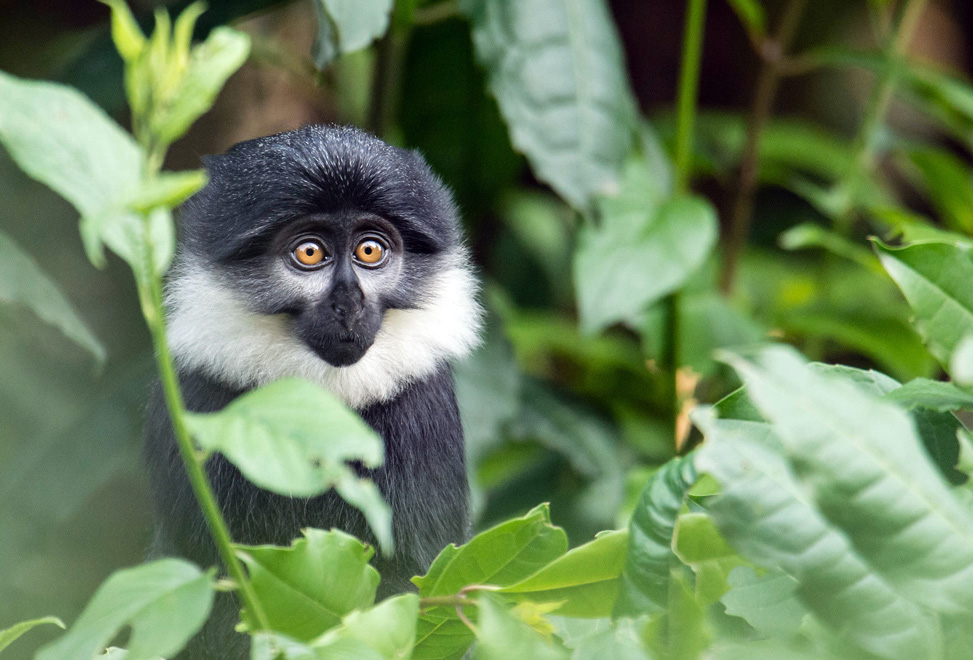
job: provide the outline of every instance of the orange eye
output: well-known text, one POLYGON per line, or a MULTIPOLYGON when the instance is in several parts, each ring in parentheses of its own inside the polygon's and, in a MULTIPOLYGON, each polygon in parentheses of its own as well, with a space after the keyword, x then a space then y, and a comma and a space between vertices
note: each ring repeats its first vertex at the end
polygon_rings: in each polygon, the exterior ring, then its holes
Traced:
POLYGON ((307 240, 302 242, 294 249, 293 256, 298 263, 304 266, 311 267, 316 266, 323 262, 325 255, 324 248, 320 242, 313 240, 307 240))
POLYGON ((386 255, 386 247, 376 240, 372 239, 367 239, 360 242, 356 247, 354 253, 355 259, 359 262, 365 265, 376 265, 382 262, 386 255))

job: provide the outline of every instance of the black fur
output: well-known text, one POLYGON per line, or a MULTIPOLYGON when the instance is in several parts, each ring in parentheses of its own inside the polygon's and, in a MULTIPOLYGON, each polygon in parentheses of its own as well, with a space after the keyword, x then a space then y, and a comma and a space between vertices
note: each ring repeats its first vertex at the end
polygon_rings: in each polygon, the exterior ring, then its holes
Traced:
MULTIPOLYGON (((181 250, 220 271, 227 283, 249 294, 254 312, 290 314, 296 335, 315 349, 315 325, 302 321, 313 307, 333 307, 334 283, 323 299, 285 301, 271 276, 273 259, 280 259, 280 244, 304 223, 316 223, 324 232, 372 218, 386 226, 403 253, 401 273, 390 280, 397 288, 375 304, 380 309, 413 306, 423 292, 423 279, 435 269, 439 254, 459 247, 460 231, 452 198, 419 155, 391 147, 353 128, 310 127, 244 143, 206 162, 212 180, 183 208, 181 250)), ((408 385, 393 399, 358 411, 385 441, 385 462, 380 469, 361 472, 374 480, 392 508, 396 552, 388 558, 377 555, 372 561, 382 574, 379 597, 411 589, 410 576, 424 573, 432 559, 447 543, 464 541, 468 532, 468 494, 462 433, 449 366, 443 363, 433 375, 408 385)), ((361 513, 332 492, 310 499, 290 499, 257 488, 219 454, 207 461, 207 471, 234 540, 246 544, 289 544, 304 527, 339 528, 371 543, 374 539, 361 513)), ((145 449, 156 518, 153 554, 183 556, 205 567, 220 563, 184 470, 158 386, 150 401, 145 449)), ((211 621, 181 657, 196 660, 241 660, 247 656, 247 636, 232 632, 237 610, 230 596, 220 595, 211 621)), ((200 412, 220 410, 242 392, 201 373, 180 373, 187 409, 200 412)))

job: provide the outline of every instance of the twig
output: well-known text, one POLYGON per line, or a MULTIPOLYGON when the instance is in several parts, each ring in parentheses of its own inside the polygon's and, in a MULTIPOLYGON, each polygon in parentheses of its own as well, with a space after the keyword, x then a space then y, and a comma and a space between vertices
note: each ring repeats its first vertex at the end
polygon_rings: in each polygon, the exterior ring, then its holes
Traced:
POLYGON ((756 90, 747 123, 747 135, 738 176, 737 189, 732 208, 729 225, 729 232, 724 245, 720 279, 720 291, 726 295, 732 293, 739 259, 747 241, 752 222, 752 216, 760 158, 760 150, 765 126, 770 117, 779 86, 783 63, 806 5, 806 0, 790 0, 782 14, 775 35, 763 43, 759 51, 762 60, 756 90))

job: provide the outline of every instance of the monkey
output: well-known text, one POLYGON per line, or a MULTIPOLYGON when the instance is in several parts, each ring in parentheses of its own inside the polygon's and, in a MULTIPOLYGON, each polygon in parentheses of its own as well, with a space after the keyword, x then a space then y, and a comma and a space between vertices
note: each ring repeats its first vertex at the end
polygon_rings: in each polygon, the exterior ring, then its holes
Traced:
MULTIPOLYGON (((358 471, 374 481, 391 507, 395 552, 389 558, 376 553, 372 561, 381 574, 378 598, 412 589, 410 577, 423 574, 442 547, 467 540, 470 524, 463 434, 452 379, 451 362, 468 354, 478 343, 482 316, 471 258, 464 244, 457 207, 450 192, 419 153, 392 146, 357 128, 317 125, 239 143, 220 155, 203 159, 209 182, 180 208, 177 257, 166 283, 167 336, 188 411, 216 412, 246 391, 288 376, 315 381, 354 410, 383 438, 386 459, 380 468, 358 471)), ((290 498, 257 488, 220 454, 213 454, 204 466, 235 543, 288 545, 304 527, 338 528, 374 545, 375 541, 361 513, 332 491, 311 499, 290 498)), ((219 565, 219 558, 183 468, 160 388, 157 384, 148 407, 144 450, 155 522, 151 556, 182 556, 202 566, 219 565)), ((235 603, 220 594, 211 619, 179 658, 225 660, 247 658, 248 636, 234 633, 235 603)))

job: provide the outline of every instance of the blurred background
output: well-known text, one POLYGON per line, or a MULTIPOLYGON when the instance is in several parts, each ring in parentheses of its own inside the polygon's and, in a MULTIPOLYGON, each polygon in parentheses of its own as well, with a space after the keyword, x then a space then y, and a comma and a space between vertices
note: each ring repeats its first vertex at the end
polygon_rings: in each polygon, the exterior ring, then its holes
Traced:
MULTIPOLYGON (((169 153, 167 169, 186 169, 239 141, 324 121, 365 126, 393 143, 419 149, 456 194, 483 280, 490 321, 484 348, 457 369, 479 528, 550 500, 554 522, 565 527, 574 544, 625 522, 628 509, 651 470, 695 441, 691 435, 672 436, 657 372, 663 312, 660 306, 598 335, 583 335, 578 326, 570 271, 578 218, 568 205, 534 178, 524 158, 512 149, 508 132, 474 59, 468 22, 448 3, 420 3, 411 31, 344 58, 320 73, 309 60, 317 27, 312 1, 212 0, 196 35, 229 22, 253 37, 251 60, 231 79, 215 107, 169 153), (395 85, 376 85, 383 75, 394 76, 395 85), (373 103, 377 87, 390 97, 373 103)), ((50 274, 107 350, 107 362, 99 369, 89 355, 23 309, 0 304, 0 629, 19 620, 53 613, 70 622, 109 572, 143 559, 151 525, 140 455, 142 410, 153 371, 149 342, 127 266, 115 258, 100 272, 84 256, 73 207, 19 171, 0 149, 0 227, 50 274)), ((713 402, 736 385, 712 357, 712 349, 771 337, 796 342, 810 357, 879 369, 899 379, 936 375, 938 368, 908 324, 908 310, 890 280, 872 267, 864 239, 876 228, 865 223, 847 228, 845 252, 792 249, 814 243, 786 230, 826 225, 824 211, 780 172, 798 169, 826 182, 849 156, 873 76, 865 68, 805 68, 796 56, 794 69, 781 78, 758 183, 749 238, 732 285, 719 293, 716 258, 685 287, 682 316, 685 398, 713 402)), ((92 0, 0 0, 0 69, 19 76, 60 81, 80 88, 123 124, 127 122, 119 60, 108 37, 108 8, 92 0)), ((694 165, 696 189, 714 202, 724 226, 735 202, 746 119, 764 60, 728 2, 711 0, 707 20, 694 165)), ((914 213, 934 217, 954 229, 973 230, 969 160, 970 137, 928 108, 896 99, 889 114, 889 135, 935 152, 931 164, 908 150, 882 152, 878 176, 885 191, 914 213)), ((624 50, 631 86, 653 137, 669 149, 685 10, 681 0, 614 0, 609 3, 624 50)), ((914 58, 961 75, 973 74, 973 2, 938 0, 927 5, 909 50, 914 58)), ((790 51, 830 45, 874 48, 875 26, 866 2, 819 0, 807 4, 790 51)), ((180 11, 186 4, 134 0, 131 9, 148 24, 155 6, 180 11)), ((48 632, 40 629, 8 651, 12 660, 28 657, 48 632)), ((784 3, 765 3, 771 26, 784 3)))

